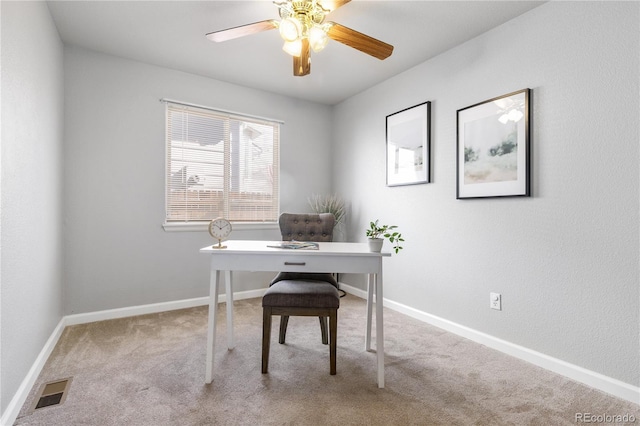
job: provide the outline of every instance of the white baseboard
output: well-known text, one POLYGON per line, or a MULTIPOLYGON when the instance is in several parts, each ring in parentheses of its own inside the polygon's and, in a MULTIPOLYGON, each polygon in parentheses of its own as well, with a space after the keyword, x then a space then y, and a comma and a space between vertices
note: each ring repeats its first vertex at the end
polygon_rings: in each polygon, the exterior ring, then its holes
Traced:
MULTIPOLYGON (((617 397, 640 405, 640 388, 624 382, 527 348, 430 314, 384 298, 384 306, 388 308, 442 329, 530 363, 607 393, 617 397)), ((340 288, 349 293, 366 299, 366 291, 341 283, 340 288)))
MULTIPOLYGON (((384 306, 388 308, 509 355, 526 361, 622 399, 635 403, 640 405, 640 388, 532 350, 461 325, 384 298, 384 306)), ((68 315, 62 318, 43 348, 0 419, 0 425, 9 426, 14 423, 30 391, 66 326, 146 314, 162 312, 205 305, 208 303, 208 297, 197 298, 79 314, 68 315)), ((234 300, 261 297, 267 289, 249 291, 234 293, 234 300)), ((339 288, 352 295, 366 299, 367 292, 340 282, 339 288)), ((218 302, 226 302, 226 294, 221 294, 218 302)))
MULTIPOLYGON (((68 315, 62 318, 43 348, 12 399, 0 419, 0 426, 7 426, 13 425, 25 401, 47 360, 53 350, 66 326, 82 324, 93 322, 168 311, 200 306, 208 304, 209 297, 201 297, 190 299, 122 308, 78 314, 68 315)), ((254 290, 234 293, 234 300, 239 300, 263 296, 266 289, 254 290)), ((226 296, 222 293, 219 297, 219 302, 226 302, 226 296)))
MULTIPOLYGON (((353 287, 349 285, 342 282, 339 282, 339 289, 343 290, 348 293, 366 300, 367 296, 367 292, 366 290, 362 290, 356 287, 353 287)), ((376 300, 374 295, 374 302, 376 300)))
POLYGON ((21 409, 47 360, 55 347, 65 327, 63 317, 58 324, 52 333, 27 374, 25 378, 20 385, 17 391, 0 418, 0 425, 5 426, 13 425, 21 409))
MULTIPOLYGON (((144 305, 121 308, 94 312, 69 315, 64 317, 65 325, 74 325, 119 318, 156 313, 207 305, 209 301, 209 296, 204 297, 144 305)), ((234 300, 239 300, 258 297, 263 295, 266 289, 254 290, 234 293, 234 300)), ((226 302, 226 294, 219 294, 219 302, 226 302)))

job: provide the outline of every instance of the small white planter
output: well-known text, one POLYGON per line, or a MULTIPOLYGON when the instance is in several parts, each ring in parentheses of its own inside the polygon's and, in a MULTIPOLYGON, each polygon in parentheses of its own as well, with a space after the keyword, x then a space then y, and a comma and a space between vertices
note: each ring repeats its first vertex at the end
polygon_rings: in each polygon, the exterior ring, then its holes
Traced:
POLYGON ((372 252, 381 252, 382 247, 384 242, 384 239, 380 238, 369 238, 368 241, 369 246, 369 250, 372 252))

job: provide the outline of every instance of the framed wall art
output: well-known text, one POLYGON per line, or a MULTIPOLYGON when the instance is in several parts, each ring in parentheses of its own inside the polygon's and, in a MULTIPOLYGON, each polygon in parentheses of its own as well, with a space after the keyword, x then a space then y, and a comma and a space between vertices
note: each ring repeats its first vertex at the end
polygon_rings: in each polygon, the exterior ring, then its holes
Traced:
POLYGON ((386 117, 386 186, 394 186, 430 183, 430 102, 425 102, 387 116, 386 117))
POLYGON ((524 89, 457 110, 457 199, 493 197, 530 196, 530 137, 529 133, 530 89, 524 89))

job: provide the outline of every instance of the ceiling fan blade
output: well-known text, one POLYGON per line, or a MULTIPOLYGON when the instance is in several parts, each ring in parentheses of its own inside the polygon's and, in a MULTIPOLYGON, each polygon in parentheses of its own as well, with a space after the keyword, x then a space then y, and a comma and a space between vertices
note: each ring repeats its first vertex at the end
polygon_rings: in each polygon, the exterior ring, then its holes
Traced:
POLYGON ((311 69, 310 56, 310 46, 308 38, 305 38, 301 40, 302 42, 302 48, 300 56, 296 57, 294 55, 293 60, 294 76, 304 76, 310 74, 311 69))
POLYGON ((350 2, 352 0, 321 0, 318 2, 322 7, 322 8, 328 11, 329 12, 331 12, 340 7, 350 2))
POLYGON ((207 38, 215 42, 221 42, 257 33, 277 28, 278 24, 276 20, 266 20, 240 26, 218 31, 213 32, 206 34, 207 38))
POLYGON ((369 36, 339 24, 330 21, 331 25, 327 33, 330 38, 344 44, 377 58, 383 60, 390 56, 393 51, 393 46, 369 36))

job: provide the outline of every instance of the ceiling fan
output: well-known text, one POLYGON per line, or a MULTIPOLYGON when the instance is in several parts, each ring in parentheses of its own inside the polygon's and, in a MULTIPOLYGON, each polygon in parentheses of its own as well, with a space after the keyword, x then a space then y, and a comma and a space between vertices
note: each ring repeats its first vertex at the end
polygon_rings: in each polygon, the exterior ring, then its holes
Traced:
POLYGON ((298 76, 304 76, 310 74, 311 67, 310 58, 310 48, 315 52, 321 51, 326 45, 330 38, 381 60, 385 59, 393 53, 393 46, 354 30, 334 22, 325 22, 325 17, 331 12, 351 0, 287 0, 272 2, 278 7, 281 20, 270 19, 205 34, 207 38, 216 42, 221 42, 277 28, 285 42, 282 50, 293 56, 293 75, 298 76))

